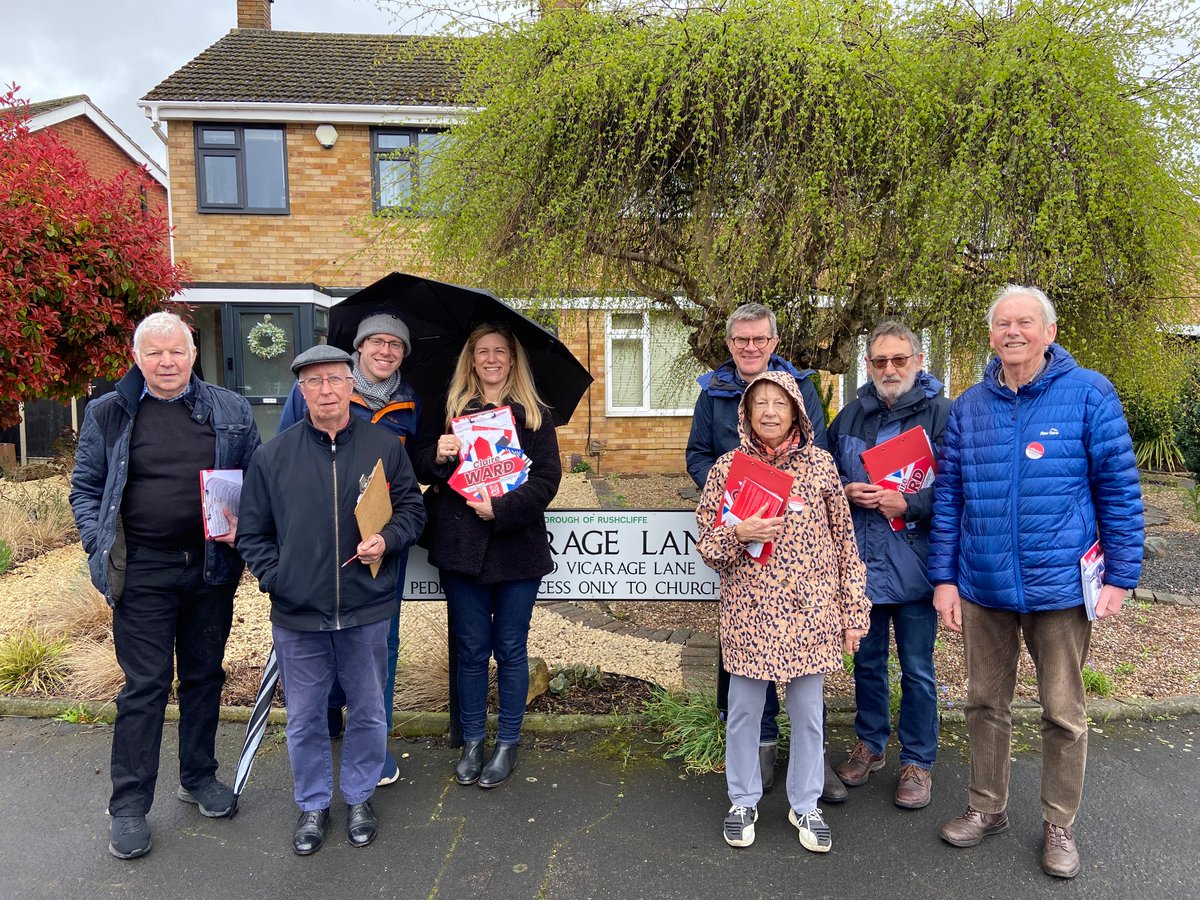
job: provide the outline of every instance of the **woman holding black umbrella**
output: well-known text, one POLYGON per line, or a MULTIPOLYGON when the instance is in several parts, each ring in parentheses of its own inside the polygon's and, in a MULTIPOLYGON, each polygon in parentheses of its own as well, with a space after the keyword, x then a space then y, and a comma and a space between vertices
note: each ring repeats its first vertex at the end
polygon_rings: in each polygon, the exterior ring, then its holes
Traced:
POLYGON ((540 580, 554 568, 543 522, 545 510, 557 491, 562 473, 552 415, 540 399, 522 346, 505 326, 485 325, 474 328, 461 352, 448 390, 446 424, 465 414, 506 405, 511 407, 519 443, 529 465, 527 480, 502 496, 468 501, 447 484, 459 463, 463 444, 450 432, 417 454, 418 478, 431 485, 425 497, 429 520, 421 542, 429 551, 430 562, 437 567, 452 615, 458 662, 457 679, 464 748, 454 773, 459 784, 493 788, 508 780, 515 766, 528 688, 528 632, 540 580), (483 748, 486 724, 489 658, 495 656, 498 671, 499 727, 496 746, 485 765, 483 748))

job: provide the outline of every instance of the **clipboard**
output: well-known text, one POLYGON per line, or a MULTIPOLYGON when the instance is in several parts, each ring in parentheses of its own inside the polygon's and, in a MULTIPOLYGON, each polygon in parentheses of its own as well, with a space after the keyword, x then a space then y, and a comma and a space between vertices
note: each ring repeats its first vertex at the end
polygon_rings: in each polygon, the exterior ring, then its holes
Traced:
MULTIPOLYGON (((381 531, 382 527, 392 518, 392 510, 389 487, 384 474, 382 460, 378 459, 356 504, 354 514, 359 528, 361 540, 381 531)), ((372 578, 376 577, 382 561, 370 564, 372 578)))

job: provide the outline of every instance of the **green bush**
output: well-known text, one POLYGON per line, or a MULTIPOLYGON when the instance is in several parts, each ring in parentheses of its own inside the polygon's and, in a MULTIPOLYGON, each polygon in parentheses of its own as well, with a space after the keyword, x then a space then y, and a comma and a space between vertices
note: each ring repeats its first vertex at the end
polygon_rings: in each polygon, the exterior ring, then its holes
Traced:
POLYGON ((717 709, 715 692, 693 692, 681 697, 657 688, 643 710, 648 723, 663 734, 663 743, 668 746, 663 758, 682 758, 687 771, 694 774, 710 773, 723 771, 725 762, 725 728, 717 709))
POLYGON ((13 552, 12 548, 7 541, 0 539, 0 574, 7 572, 11 566, 13 561, 13 552))
POLYGON ((36 628, 27 628, 20 632, 10 635, 0 642, 0 693, 30 692, 41 693, 51 693, 62 685, 67 672, 63 658, 68 643, 65 637, 50 638, 36 628))
POLYGON ((1087 694, 1103 697, 1112 696, 1115 691, 1115 685, 1111 677, 1105 673, 1095 669, 1089 661, 1082 669, 1083 683, 1087 694))
POLYGON ((1170 400, 1157 397, 1152 398, 1143 393, 1134 393, 1125 398, 1124 407, 1134 447, 1136 462, 1139 468, 1166 471, 1173 471, 1183 466, 1183 456, 1176 442, 1175 424, 1170 400))
POLYGON ((1190 376, 1181 389, 1174 410, 1174 430, 1176 443, 1180 452, 1183 466, 1196 478, 1200 480, 1200 360, 1193 359, 1190 367, 1190 376))

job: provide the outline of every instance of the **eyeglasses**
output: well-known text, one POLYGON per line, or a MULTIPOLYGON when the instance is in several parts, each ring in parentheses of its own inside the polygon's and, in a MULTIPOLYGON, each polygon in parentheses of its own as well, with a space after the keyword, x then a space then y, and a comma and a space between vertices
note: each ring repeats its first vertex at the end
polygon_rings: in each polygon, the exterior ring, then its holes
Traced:
POLYGON ((339 375, 319 376, 314 375, 300 379, 300 383, 305 387, 311 390, 320 390, 323 382, 327 382, 330 387, 335 390, 340 388, 351 381, 351 377, 339 375))
POLYGON ((869 358, 868 360, 874 369, 878 371, 885 370, 889 363, 897 370, 902 370, 906 368, 910 359, 912 359, 915 354, 898 355, 887 357, 869 358))
POLYGON ((376 350, 386 348, 394 352, 403 352, 405 344, 398 340, 388 340, 372 337, 365 341, 371 348, 376 350))
POLYGON ((731 338, 732 344, 739 349, 744 349, 752 344, 757 349, 761 349, 767 346, 775 338, 763 335, 752 337, 737 337, 731 338))

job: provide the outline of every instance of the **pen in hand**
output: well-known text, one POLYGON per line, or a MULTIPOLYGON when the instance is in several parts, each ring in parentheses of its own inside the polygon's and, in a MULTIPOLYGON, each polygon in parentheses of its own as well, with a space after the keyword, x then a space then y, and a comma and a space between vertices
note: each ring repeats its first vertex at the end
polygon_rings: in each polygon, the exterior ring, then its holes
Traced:
POLYGON ((359 558, 357 553, 342 564, 339 568, 343 568, 353 562, 359 558))

